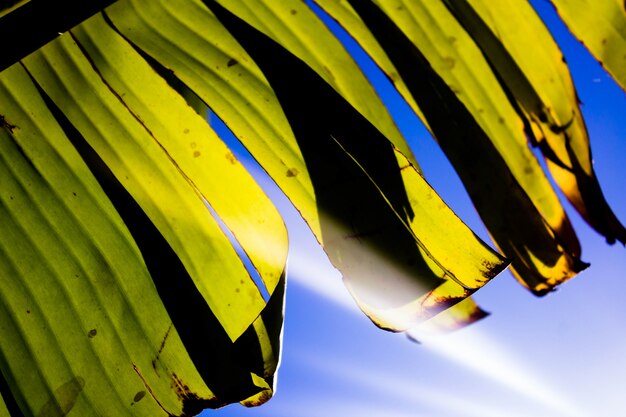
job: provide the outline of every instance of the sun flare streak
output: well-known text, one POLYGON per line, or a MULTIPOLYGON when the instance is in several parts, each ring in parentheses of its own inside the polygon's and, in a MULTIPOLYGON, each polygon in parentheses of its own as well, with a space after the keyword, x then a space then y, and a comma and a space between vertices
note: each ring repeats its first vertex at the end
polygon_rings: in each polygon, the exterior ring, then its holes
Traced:
POLYGON ((545 383, 545 379, 533 370, 532 366, 514 353, 514 350, 495 338, 475 329, 470 332, 459 332, 439 337, 433 337, 421 340, 424 347, 445 358, 457 364, 470 369, 483 377, 488 378, 509 389, 555 412, 560 416, 577 417, 589 416, 566 399, 555 389, 545 383))
POLYGON ((358 404, 347 404, 348 410, 354 410, 347 415, 374 416, 391 415, 395 417, 404 416, 414 416, 418 410, 437 410, 437 415, 447 415, 459 417, 501 417, 505 415, 509 417, 527 417, 527 414, 511 414, 510 410, 503 410, 497 407, 482 405, 468 399, 450 395, 449 393, 415 381, 415 379, 400 375, 392 370, 386 371, 378 369, 365 368, 356 363, 351 363, 342 358, 323 359, 313 353, 301 355, 300 361, 307 366, 329 375, 333 378, 343 380, 352 386, 358 387, 360 392, 374 392, 365 403, 361 400, 358 404), (386 401, 384 405, 378 404, 374 399, 377 395, 393 401, 386 401), (354 413, 355 407, 362 407, 362 412, 354 413))
MULTIPOLYGON (((547 384, 544 378, 516 354, 516 349, 474 327, 450 334, 420 340, 426 349, 476 373, 480 377, 487 378, 525 398, 551 412, 550 416, 585 417, 591 415, 582 411, 561 395, 558 391, 547 384)), ((313 292, 354 314, 361 314, 342 283, 340 274, 329 265, 321 254, 316 260, 309 253, 303 254, 297 252, 293 254, 291 276, 297 282, 313 292)), ((428 395, 419 396, 420 402, 435 398, 445 397, 446 393, 432 392, 424 387, 414 387, 408 380, 396 385, 397 377, 389 375, 386 384, 396 392, 405 394, 403 401, 416 397, 416 393, 423 392, 428 395)), ((464 404, 461 399, 455 404, 463 404, 463 415, 472 416, 500 416, 504 414, 484 409, 473 411, 470 405, 464 404)), ((350 368, 344 374, 350 374, 364 383, 363 375, 359 375, 358 370, 350 368)), ((449 401, 437 402, 449 407, 453 404, 449 401)), ((386 376, 377 374, 374 378, 378 381, 386 376)))

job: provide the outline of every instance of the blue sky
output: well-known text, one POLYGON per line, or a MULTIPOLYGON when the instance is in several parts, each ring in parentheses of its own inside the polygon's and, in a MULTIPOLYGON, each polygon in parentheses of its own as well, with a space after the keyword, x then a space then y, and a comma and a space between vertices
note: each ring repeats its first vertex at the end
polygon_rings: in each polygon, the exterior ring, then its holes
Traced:
MULTIPOLYGON (((475 295, 477 302, 492 315, 473 325, 449 335, 428 339, 418 346, 402 335, 386 333, 376 328, 357 309, 341 283, 341 279, 289 204, 271 186, 268 192, 277 199, 287 219, 291 238, 290 268, 286 305, 283 354, 278 376, 278 390, 274 398, 262 407, 250 409, 235 405, 203 414, 230 417, 264 416, 269 417, 411 416, 436 417, 571 417, 620 415, 626 407, 623 378, 626 373, 626 334, 621 330, 626 319, 626 304, 623 299, 626 288, 626 259, 623 246, 609 246, 566 205, 583 245, 583 258, 591 267, 547 297, 536 298, 518 284, 508 272, 503 273, 475 295)), ((623 171, 626 152, 626 96, 558 21, 550 5, 544 0, 533 2, 547 22, 561 46, 571 68, 591 136, 595 167, 607 199, 622 222, 626 222, 626 176, 623 171)), ((382 92, 398 118, 397 122, 411 143, 428 180, 467 223, 482 236, 487 236, 463 189, 446 160, 415 117, 390 94, 382 92)), ((377 87, 385 89, 379 78, 374 78, 377 87)))

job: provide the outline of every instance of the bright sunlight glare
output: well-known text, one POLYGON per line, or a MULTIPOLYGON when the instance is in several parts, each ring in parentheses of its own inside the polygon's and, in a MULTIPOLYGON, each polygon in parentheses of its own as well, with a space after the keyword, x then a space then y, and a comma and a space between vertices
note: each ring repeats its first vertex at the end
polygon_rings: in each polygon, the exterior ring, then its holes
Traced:
MULTIPOLYGON (((302 363, 340 379, 351 386, 364 390, 383 391, 387 398, 394 400, 393 404, 402 407, 394 409, 394 416, 415 415, 413 410, 425 407, 449 413, 456 416, 471 417, 501 417, 505 415, 509 417, 527 417, 527 414, 512 414, 499 408, 479 404, 463 398, 453 398, 444 390, 435 388, 423 383, 417 383, 415 379, 404 376, 400 378, 394 369, 364 369, 357 363, 349 362, 341 358, 321 358, 314 352, 308 352, 300 357, 302 363)), ((360 404, 366 411, 364 415, 373 416, 388 415, 390 411, 389 404, 386 405, 386 412, 376 408, 377 404, 360 404)))
MULTIPOLYGON (((428 349, 457 365, 465 367, 481 377, 489 378, 530 401, 541 404, 545 408, 554 412, 550 416, 575 417, 584 417, 592 415, 582 411, 570 401, 561 395, 557 389, 546 384, 538 371, 534 370, 530 364, 507 347, 506 343, 476 329, 469 331, 463 330, 444 335, 436 335, 421 339, 422 346, 415 346, 416 349, 428 349)), ((337 369, 333 374, 352 379, 351 383, 372 384, 403 397, 402 401, 409 405, 416 401, 426 404, 434 400, 439 407, 453 407, 456 415, 479 416, 500 416, 505 415, 496 409, 492 410, 465 403, 459 399, 451 402, 444 392, 433 392, 422 386, 417 387, 409 380, 400 380, 396 374, 387 374, 365 372, 357 367, 348 367, 338 360, 333 363, 326 362, 317 365, 337 369), (463 410, 463 414, 458 414, 458 410, 463 410)), ((320 296, 335 303, 349 313, 362 314, 341 283, 340 274, 330 266, 322 253, 312 254, 311 250, 305 253, 295 251, 290 276, 296 281, 320 296)), ((310 355, 306 362, 315 363, 315 355, 310 355)))

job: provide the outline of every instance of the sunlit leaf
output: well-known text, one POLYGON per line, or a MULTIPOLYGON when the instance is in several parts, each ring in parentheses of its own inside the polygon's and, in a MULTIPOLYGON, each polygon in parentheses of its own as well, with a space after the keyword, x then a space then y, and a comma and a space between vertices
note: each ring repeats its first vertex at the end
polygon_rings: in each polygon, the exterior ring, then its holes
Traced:
MULTIPOLYGON (((266 286, 267 290, 271 295, 278 282, 286 261, 287 237, 283 230, 283 222, 272 204, 263 203, 267 198, 245 170, 231 155, 225 144, 219 140, 203 118, 192 112, 176 94, 164 82, 126 41, 109 27, 101 17, 96 16, 72 32, 80 46, 106 85, 121 97, 122 102, 142 124, 193 187, 207 200, 217 215, 234 235, 251 260, 266 286)), ((214 280, 210 287, 216 286, 217 298, 223 297, 224 291, 214 280)), ((225 315, 233 314, 229 309, 225 315)))
MULTIPOLYGON (((233 76, 225 87, 233 89, 227 94, 235 100, 239 100, 243 104, 232 109, 225 108, 219 95, 215 93, 215 84, 206 81, 212 78, 223 63, 219 56, 236 56, 237 61, 246 63, 252 61, 235 45, 231 45, 228 54, 221 53, 212 46, 211 39, 217 39, 219 34, 224 37, 224 30, 210 13, 200 14, 200 7, 189 8, 187 19, 201 22, 204 29, 197 32, 207 40, 203 41, 203 48, 187 48, 183 38, 174 43, 185 50, 185 55, 178 54, 178 58, 173 60, 169 50, 165 53, 171 39, 178 39, 184 32, 179 22, 169 19, 170 24, 157 27, 159 32, 167 32, 167 36, 160 35, 169 42, 155 42, 154 39, 141 38, 136 34, 147 27, 157 31, 156 25, 145 23, 150 15, 137 20, 127 13, 117 13, 117 6, 107 12, 116 26, 141 48, 172 69, 182 80, 193 88, 212 108, 244 143, 265 169, 273 176, 302 214, 319 238, 321 234, 315 226, 320 221, 316 212, 309 210, 311 195, 302 197, 302 193, 294 188, 294 177, 302 182, 307 180, 311 166, 304 166, 304 160, 294 161, 284 176, 284 147, 278 143, 270 148, 272 153, 266 151, 268 145, 255 138, 259 138, 267 142, 273 137, 280 141, 290 140, 287 149, 293 149, 296 140, 289 131, 280 130, 282 134, 278 136, 274 133, 277 129, 266 122, 258 124, 262 135, 236 121, 243 117, 247 121, 262 120, 271 120, 280 126, 281 120, 279 110, 271 110, 276 102, 272 91, 264 87, 268 82, 253 69, 248 77, 243 68, 237 68, 238 73, 244 76, 233 76), (245 93, 253 88, 265 88, 267 92, 266 100, 256 106, 245 105, 250 101, 245 93), (202 84, 192 78, 191 67, 198 62, 206 62, 204 67, 195 67, 195 70, 207 76, 201 78, 202 84), (189 59, 200 51, 215 51, 214 55, 202 59, 189 59)), ((339 194, 337 186, 330 183, 329 195, 339 194)), ((182 3, 175 12, 182 16, 185 10, 182 3)), ((322 238, 327 250, 332 241, 322 238)), ((398 164, 392 154, 388 155, 393 164, 398 164)), ((415 241, 409 246, 417 254, 415 241)), ((219 48, 226 48, 227 42, 221 42, 219 48)), ((393 212, 389 212, 388 216, 393 219, 393 212)), ((316 164, 313 159, 306 164, 316 164)), ((342 223, 333 219, 333 223, 342 223)))
MULTIPOLYGON (((461 246, 472 245, 489 260, 479 257, 471 259, 479 264, 465 263, 460 279, 454 276, 408 229, 407 224, 415 215, 399 174, 403 169, 416 170, 406 161, 401 167, 388 141, 303 63, 243 22, 220 7, 209 3, 218 16, 247 49, 264 72, 282 104, 293 129, 313 182, 320 216, 324 246, 331 259, 344 274, 344 280, 364 311, 381 327, 402 330, 469 295, 468 287, 459 287, 459 281, 472 280, 480 286, 503 268, 503 262, 473 236, 470 240, 459 240, 461 246), (414 248, 425 249, 426 265, 414 248), (428 262, 433 262, 441 269, 433 275, 428 262), (430 291, 440 285, 447 289, 439 291, 430 291), (447 283, 437 282, 443 278, 450 279, 447 283), (296 86, 289 80, 298 80, 296 86), (451 291, 450 286, 459 288, 451 291)), ((430 215, 440 224, 451 217, 461 224, 441 203, 437 209, 425 203, 430 215)), ((426 186, 419 195, 428 199, 425 193, 432 190, 426 186)), ((423 178, 416 176, 414 180, 423 182, 423 178)))
MULTIPOLYGON (((240 141, 296 207, 336 267, 361 310, 380 328, 405 332, 414 339, 471 324, 487 314, 469 297, 512 261, 513 273, 536 294, 544 294, 585 267, 576 234, 528 142, 539 145, 558 184, 588 222, 610 241, 626 241, 626 233, 604 199, 593 171, 587 134, 570 77, 560 51, 530 6, 524 1, 443 0, 316 1, 360 43, 429 128, 456 169, 503 256, 494 251, 463 224, 423 178, 415 157, 380 98, 349 52, 307 2, 258 0, 79 1, 9 0, 0 3, 0 35, 6 42, 0 62, 0 387, 0 417, 85 415, 190 416, 234 402, 257 407, 273 395, 279 361, 286 277, 287 235, 279 212, 205 118, 208 108, 240 141)), ((577 2, 557 2, 567 22, 585 33, 598 57, 620 81, 623 5, 598 6, 594 18, 568 8, 577 2)))
MULTIPOLYGON (((278 356, 278 344, 282 314, 282 289, 270 297, 273 313, 261 320, 259 313, 268 311, 257 287, 199 194, 211 201, 248 251, 271 295, 284 269, 286 243, 282 223, 271 205, 197 114, 160 79, 162 97, 152 97, 148 88, 133 98, 132 89, 116 91, 100 77, 109 76, 104 67, 94 67, 102 57, 86 56, 68 35, 27 59, 26 66, 47 94, 42 99, 27 75, 18 66, 3 72, 3 156, 11 171, 4 174, 2 188, 17 205, 5 207, 3 227, 3 277, 28 277, 26 281, 12 280, 3 284, 3 307, 11 309, 3 316, 3 372, 23 398, 16 400, 22 409, 49 409, 78 384, 86 388, 66 403, 79 408, 82 396, 101 396, 100 401, 112 401, 110 410, 121 407, 116 414, 129 413, 127 393, 153 392, 143 404, 194 414, 201 409, 243 400, 262 391, 267 399, 278 356), (111 229, 93 219, 107 219, 82 201, 80 181, 74 188, 69 178, 90 179, 93 191, 102 194, 89 171, 93 173, 126 224, 122 224, 106 197, 99 197, 118 227, 127 241, 123 246, 106 233, 100 242, 97 229, 111 229), (210 185, 217 172, 201 172, 179 154, 180 165, 173 164, 168 151, 189 147, 188 141, 166 142, 175 138, 197 138, 199 147, 226 162, 214 161, 207 169, 218 169, 232 180, 229 190, 210 185), (18 328, 17 316, 40 317, 31 324, 38 327, 42 320, 56 323, 48 333, 18 328), (71 353, 79 346, 91 347, 92 340, 101 340, 108 353, 96 351, 80 359, 71 353), (58 349, 31 352, 18 347, 57 340, 58 349), (120 378, 137 387, 121 384, 114 389, 95 382, 98 375, 108 375, 111 382, 120 378), (239 336, 250 327, 258 337, 256 345, 239 343, 239 336), (170 132, 164 145, 156 140, 163 133, 155 120, 168 121, 170 132), (141 109, 141 100, 158 100, 163 108, 141 109), (57 284, 35 285, 52 272, 58 274, 57 284), (265 228, 265 232, 253 236, 235 231, 265 228), (130 195, 119 185, 136 179, 130 195), (73 369, 82 369, 80 376, 64 369, 70 357, 73 369), (140 320, 132 304, 145 301, 140 320), (259 377, 252 373, 260 366, 252 360, 257 350, 261 359, 259 377), (49 239, 33 240, 34 235, 48 229, 49 239), (121 267, 134 259, 139 273, 121 267), (72 168, 57 164, 72 156, 75 160, 72 168), (156 217, 165 231, 159 231, 146 214, 156 217), (141 326, 149 327, 148 339, 133 347, 146 331, 141 326), (86 322, 94 305, 99 305, 92 323, 86 322), (263 323, 266 328, 263 335, 252 322, 263 323), (25 262, 27 256, 41 259, 41 263, 25 262), (26 367, 40 365, 44 375, 26 367), (93 150, 99 148, 109 167, 93 150), (88 175, 75 173, 75 166, 82 168, 88 175), (236 207, 222 201, 227 194, 236 207), (129 151, 133 140, 142 145, 129 151), (130 247, 131 252, 120 253, 120 247, 130 247), (51 139, 56 147, 44 147, 51 139), (163 112, 158 119, 150 112, 163 112), (243 226, 247 221, 261 224, 243 226), (194 241, 184 239, 200 234, 194 241), (58 123, 73 142, 68 141, 58 123), (39 205, 27 204, 35 198, 39 205), (18 337, 28 337, 25 345, 18 337), (144 205, 140 209, 133 197, 144 205)), ((118 65, 137 70, 138 55, 120 39, 118 65)), ((144 61, 145 69, 130 76, 156 77, 144 61)), ((190 148, 188 161, 203 159, 190 148)))
MULTIPOLYGON (((137 371, 142 374, 153 389, 167 393, 161 396, 161 405, 173 410, 181 410, 181 401, 171 389, 172 370, 196 390, 204 385, 183 346, 131 235, 85 164, 49 111, 26 74, 17 66, 3 72, 0 92, 6 118, 16 127, 11 131, 1 129, 2 167, 2 273, 0 326, 3 336, 0 340, 3 374, 12 390, 3 393, 27 415, 37 415, 53 397, 55 390, 72 380, 82 379, 84 386, 74 408, 81 414, 92 414, 93 407, 109 409, 113 413, 128 413, 134 394, 147 389, 137 371)), ((143 413, 160 413, 160 407, 150 398, 139 405, 143 413)), ((213 396, 205 387, 197 391, 202 396, 213 396)))
POLYGON ((626 48, 626 22, 625 5, 622 1, 558 0, 550 0, 560 16, 572 32, 588 49, 621 86, 623 90, 626 89, 626 56, 624 52, 626 48))
MULTIPOLYGON (((626 244, 626 231, 607 204, 594 173, 588 135, 568 68, 558 47, 546 28, 528 2, 521 0, 509 0, 496 3, 479 0, 447 0, 446 3, 479 46, 502 81, 528 117, 529 132, 544 154, 551 172, 564 193, 588 223, 611 242, 618 240, 626 244), (512 21, 519 22, 514 25, 507 23, 512 21)), ((619 10, 619 15, 625 23, 623 10, 619 10)))
POLYGON ((314 197, 310 179, 291 129, 274 94, 261 72, 243 49, 214 16, 200 1, 175 0, 166 2, 152 2, 128 1, 120 2, 107 9, 107 15, 118 30, 142 51, 170 71, 209 105, 260 163, 296 206, 313 231, 319 236, 314 197))
MULTIPOLYGON (((581 269, 577 261, 579 246, 570 224, 555 194, 536 160, 526 145, 522 123, 478 49, 443 4, 412 2, 407 4, 385 5, 390 21, 384 35, 376 32, 377 28, 384 27, 382 14, 366 22, 385 49, 424 112, 428 124, 457 170, 488 228, 503 253, 514 259, 513 270, 520 279, 535 292, 544 292, 581 269), (506 196, 493 205, 489 198, 494 195, 506 196), (400 25, 407 34, 400 34, 396 25, 400 25), (463 104, 456 107, 449 105, 449 101, 463 104), (438 119, 436 128, 432 119, 438 119), (456 136, 458 141, 448 140, 456 136)), ((363 5, 354 2, 353 6, 363 9, 363 5)), ((374 12, 379 9, 368 7, 374 12)))
POLYGON ((389 112, 374 91, 373 87, 334 34, 330 31, 310 8, 302 0, 285 0, 278 2, 271 0, 258 1, 253 5, 244 0, 228 0, 219 2, 232 12, 252 26, 274 40, 303 61, 337 91, 397 147, 415 163, 411 150, 392 120, 389 112))

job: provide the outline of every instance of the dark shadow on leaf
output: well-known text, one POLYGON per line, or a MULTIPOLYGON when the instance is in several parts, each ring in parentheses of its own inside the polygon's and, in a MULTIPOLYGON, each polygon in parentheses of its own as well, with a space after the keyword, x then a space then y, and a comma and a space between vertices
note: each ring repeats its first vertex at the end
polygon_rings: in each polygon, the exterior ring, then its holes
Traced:
MULTIPOLYGON (((579 162, 579 158, 571 147, 567 131, 574 121, 574 116, 563 125, 559 125, 550 118, 541 99, 526 76, 497 36, 481 18, 477 12, 470 6, 466 0, 448 0, 444 3, 480 48, 504 89, 511 90, 512 96, 533 96, 532 102, 537 104, 536 108, 525 109, 542 123, 547 125, 553 133, 562 135, 567 152, 567 159, 572 163, 565 163, 550 146, 547 140, 539 141, 539 148, 546 159, 557 167, 570 173, 575 179, 582 201, 572 201, 572 203, 589 225, 606 238, 608 243, 612 244, 617 240, 626 245, 626 230, 612 211, 603 194, 594 172, 587 174, 579 162), (495 65, 491 55, 497 56, 501 65, 495 65)), ((565 194, 569 197, 570 193, 565 189, 565 194)), ((517 101, 513 97, 512 104, 517 101)))
POLYGON ((44 91, 38 86, 41 94, 52 113, 95 177, 126 225, 141 253, 161 299, 190 357, 202 378, 218 399, 210 403, 217 406, 240 401, 260 391, 253 383, 249 371, 244 368, 234 349, 233 344, 225 331, 198 290, 176 253, 139 205, 114 175, 101 158, 44 91))
POLYGON ((4 401, 10 416, 13 417, 25 417, 25 415, 22 411, 19 406, 18 399, 16 398, 11 390, 8 382, 2 371, 0 369, 0 401, 4 401))
POLYGON ((403 184, 399 167, 392 146, 388 140, 329 85, 306 64, 269 38, 232 14, 214 1, 204 0, 206 4, 253 58, 273 88, 287 117, 305 161, 313 185, 320 218, 323 245, 332 262, 344 274, 344 279, 354 295, 377 308, 390 308, 416 300, 416 294, 423 295, 444 282, 432 273, 418 250, 417 244, 406 224, 413 216, 403 184), (407 291, 407 284, 413 291, 407 291))
POLYGON ((512 266, 531 290, 544 285, 546 279, 535 266, 531 255, 542 264, 550 267, 555 265, 561 256, 569 257, 571 272, 577 272, 587 266, 579 259, 563 252, 557 239, 508 168, 505 162, 487 136, 453 91, 432 68, 424 56, 397 26, 373 2, 349 1, 384 49, 404 80, 413 96, 423 112, 438 142, 459 175, 488 230, 505 256, 513 259, 512 266))
POLYGON ((0 71, 4 70, 29 54, 33 52, 69 29, 113 3, 116 0, 62 0, 58 1, 40 0, 32 0, 0 18, 0 37, 3 41, 2 49, 0 55, 0 71))

